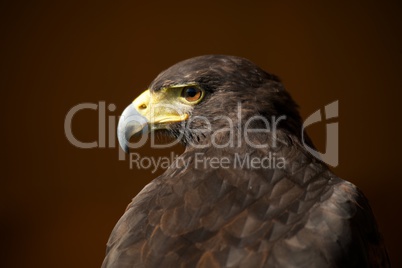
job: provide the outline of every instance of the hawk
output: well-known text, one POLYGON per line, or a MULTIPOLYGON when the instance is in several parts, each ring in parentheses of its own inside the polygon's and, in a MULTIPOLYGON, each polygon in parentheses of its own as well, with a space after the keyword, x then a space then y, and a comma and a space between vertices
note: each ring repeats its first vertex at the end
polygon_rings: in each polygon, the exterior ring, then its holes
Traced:
POLYGON ((373 215, 366 198, 356 186, 335 176, 324 163, 310 154, 303 145, 302 138, 313 149, 313 144, 304 133, 298 107, 277 77, 263 70, 248 60, 240 57, 220 55, 207 55, 189 59, 176 64, 159 74, 146 91, 125 109, 119 122, 118 133, 119 141, 124 150, 128 151, 130 137, 156 131, 177 138, 185 147, 185 151, 162 175, 152 180, 131 202, 111 233, 107 246, 107 252, 102 267, 339 267, 389 267, 390 263, 373 215))

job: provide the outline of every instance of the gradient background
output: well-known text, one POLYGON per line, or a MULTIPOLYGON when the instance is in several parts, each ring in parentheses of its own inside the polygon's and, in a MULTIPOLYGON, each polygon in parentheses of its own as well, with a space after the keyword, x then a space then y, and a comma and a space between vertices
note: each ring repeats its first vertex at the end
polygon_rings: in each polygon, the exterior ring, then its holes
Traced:
MULTIPOLYGON (((369 199, 385 239, 394 267, 401 267, 402 212, 401 143, 402 37, 401 6, 398 2, 362 1, 305 1, 298 3, 283 1, 247 1, 247 5, 225 0, 219 3, 155 1, 150 4, 136 4, 132 1, 66 3, 19 1, 0 1, 0 41, 1 146, 2 152, 0 190, 0 267, 99 267, 103 259, 108 235, 130 201, 155 175, 148 170, 130 170, 128 162, 118 161, 118 149, 79 149, 70 144, 64 134, 64 119, 69 109, 80 103, 104 101, 117 107, 114 112, 108 111, 106 115, 116 117, 153 79, 160 71, 181 60, 198 55, 216 53, 237 55, 249 58, 263 68, 280 76, 288 90, 300 105, 303 118, 333 101, 340 100, 340 165, 334 170, 337 175, 358 185, 369 199)), ((98 111, 84 110, 73 119, 74 136, 83 141, 97 140, 98 111)), ((309 127, 308 131, 320 149, 325 145, 325 122, 309 127)), ((147 146, 137 151, 143 155, 168 155, 170 151, 152 150, 147 146)))

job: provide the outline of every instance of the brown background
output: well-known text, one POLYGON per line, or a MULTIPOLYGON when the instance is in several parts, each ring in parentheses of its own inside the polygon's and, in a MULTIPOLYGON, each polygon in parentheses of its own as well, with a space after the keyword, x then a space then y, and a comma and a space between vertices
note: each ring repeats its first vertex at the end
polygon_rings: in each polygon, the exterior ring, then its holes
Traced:
MULTIPOLYGON (((265 69, 279 75, 299 105, 304 118, 316 110, 335 100, 340 100, 340 165, 333 170, 340 176, 358 185, 370 200, 387 244, 394 267, 401 267, 402 212, 401 141, 402 40, 401 5, 396 2, 362 1, 310 1, 290 4, 286 1, 247 2, 241 5, 231 0, 218 3, 155 1, 149 4, 120 1, 84 3, 72 3, 0 1, 0 46, 1 136, 2 154, 0 208, 0 267, 99 267, 103 259, 107 237, 132 197, 156 175, 148 171, 130 170, 128 162, 118 161, 116 148, 79 149, 70 144, 64 134, 64 118, 71 107, 83 102, 115 104, 117 109, 106 116, 118 116, 129 102, 143 90, 159 72, 180 60, 203 54, 220 53, 247 57, 265 69)), ((73 130, 78 139, 91 142, 97 138, 97 111, 85 110, 76 115, 73 122, 73 130)), ((320 148, 324 146, 325 126, 323 122, 307 129, 320 148)), ((143 155, 168 155, 169 151, 153 151, 143 148, 138 151, 143 155)))

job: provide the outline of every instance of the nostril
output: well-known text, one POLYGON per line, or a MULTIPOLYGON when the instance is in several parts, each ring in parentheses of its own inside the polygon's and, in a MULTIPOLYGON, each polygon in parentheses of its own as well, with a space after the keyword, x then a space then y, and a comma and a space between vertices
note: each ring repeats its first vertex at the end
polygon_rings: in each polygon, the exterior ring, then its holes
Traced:
POLYGON ((145 104, 141 104, 141 106, 140 104, 138 108, 141 110, 148 108, 147 107, 147 105, 145 104))

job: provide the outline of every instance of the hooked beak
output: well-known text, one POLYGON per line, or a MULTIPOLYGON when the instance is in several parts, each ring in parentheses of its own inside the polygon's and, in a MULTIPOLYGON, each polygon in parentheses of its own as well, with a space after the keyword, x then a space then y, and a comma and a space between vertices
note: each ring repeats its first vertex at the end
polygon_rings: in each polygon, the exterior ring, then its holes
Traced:
POLYGON ((127 153, 129 152, 130 144, 129 139, 135 135, 141 135, 149 133, 151 131, 158 129, 163 129, 167 127, 169 123, 180 122, 185 120, 188 118, 188 114, 180 111, 174 104, 170 103, 168 99, 164 98, 164 96, 153 96, 149 90, 146 90, 129 105, 123 112, 119 120, 117 133, 119 143, 122 149, 127 153))
POLYGON ((135 109, 133 104, 130 104, 123 112, 119 120, 118 125, 118 130, 117 132, 118 136, 118 140, 121 148, 127 153, 129 152, 129 142, 130 138, 136 134, 142 133, 148 129, 148 120, 143 116, 135 109))

